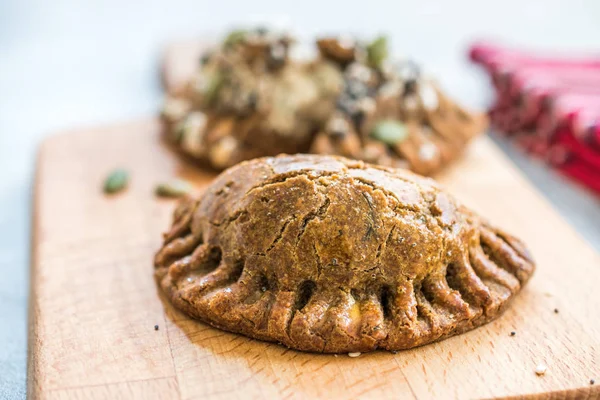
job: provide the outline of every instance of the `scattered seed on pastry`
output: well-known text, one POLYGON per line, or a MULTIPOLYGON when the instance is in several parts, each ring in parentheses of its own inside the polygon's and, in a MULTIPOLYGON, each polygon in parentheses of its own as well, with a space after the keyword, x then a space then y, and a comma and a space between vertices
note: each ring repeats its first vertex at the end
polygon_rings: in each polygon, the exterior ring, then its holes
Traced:
POLYGON ((161 115, 165 126, 165 137, 183 153, 218 170, 226 169, 243 160, 286 153, 334 154, 387 166, 408 168, 423 175, 433 174, 458 157, 471 139, 485 130, 487 124, 485 115, 467 111, 448 98, 432 80, 423 75, 419 67, 411 61, 395 62, 389 53, 387 39, 380 36, 369 42, 337 37, 327 37, 316 40, 319 55, 309 60, 299 60, 291 57, 294 41, 288 34, 275 30, 253 29, 237 29, 229 33, 221 43, 205 53, 185 89, 166 97, 161 115), (397 127, 410 126, 410 130, 403 128, 390 132, 392 120, 397 127))
POLYGON ((112 194, 117 193, 123 190, 127 187, 129 180, 129 174, 126 170, 122 169, 116 169, 111 172, 106 178, 103 185, 103 189, 104 193, 108 194, 112 194))

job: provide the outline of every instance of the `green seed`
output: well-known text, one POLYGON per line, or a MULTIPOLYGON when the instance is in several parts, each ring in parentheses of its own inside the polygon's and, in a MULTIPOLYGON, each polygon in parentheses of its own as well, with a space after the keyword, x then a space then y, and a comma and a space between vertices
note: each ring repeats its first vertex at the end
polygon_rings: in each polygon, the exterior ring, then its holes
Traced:
POLYGON ((184 120, 177 123, 174 128, 173 128, 171 137, 174 142, 179 143, 182 139, 184 135, 185 131, 185 125, 184 120))
POLYGON ((158 184, 155 189, 155 194, 160 197, 170 197, 172 198, 181 197, 191 192, 193 187, 189 182, 179 179, 174 179, 174 180, 158 184))
POLYGON ((108 175, 104 183, 103 189, 104 193, 110 194, 118 192, 122 190, 127 186, 129 178, 128 172, 122 169, 116 169, 108 175))
POLYGON ((384 120, 377 123, 371 132, 370 136, 376 139, 389 145, 394 145, 403 141, 408 137, 408 132, 406 126, 402 122, 394 120, 384 120))
POLYGON ((226 48, 231 47, 241 42, 245 37, 247 33, 247 31, 242 29, 238 29, 230 32, 226 37, 223 42, 223 46, 226 48))
POLYGON ((212 105, 216 99, 219 91, 222 86, 224 80, 222 75, 217 72, 212 76, 210 77, 206 87, 204 90, 203 94, 207 105, 212 105))
POLYGON ((376 67, 380 67, 388 55, 387 40, 386 36, 380 36, 369 44, 366 49, 368 62, 371 66, 376 67))

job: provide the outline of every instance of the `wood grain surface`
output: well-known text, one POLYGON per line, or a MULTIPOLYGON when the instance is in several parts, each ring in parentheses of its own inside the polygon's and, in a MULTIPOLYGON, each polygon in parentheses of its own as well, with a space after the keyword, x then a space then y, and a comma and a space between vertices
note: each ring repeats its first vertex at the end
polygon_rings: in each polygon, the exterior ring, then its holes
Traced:
POLYGON ((174 175, 190 179, 200 192, 214 175, 182 161, 159 140, 159 122, 151 119, 124 125, 66 133, 50 138, 40 147, 35 190, 34 225, 28 388, 31 399, 122 399, 369 398, 482 398, 531 395, 542 398, 597 398, 600 394, 600 258, 520 175, 487 137, 472 144, 465 158, 438 178, 460 199, 528 243, 539 265, 533 278, 501 318, 474 331, 430 345, 400 353, 376 352, 359 356, 306 354, 218 330, 179 314, 162 297, 153 278, 153 256, 161 243, 161 234, 169 225, 174 201, 154 198, 153 185, 174 175), (107 173, 118 166, 132 172, 128 191, 107 198, 100 190, 107 173), (537 376, 534 371, 539 363, 549 367, 545 376, 537 376))

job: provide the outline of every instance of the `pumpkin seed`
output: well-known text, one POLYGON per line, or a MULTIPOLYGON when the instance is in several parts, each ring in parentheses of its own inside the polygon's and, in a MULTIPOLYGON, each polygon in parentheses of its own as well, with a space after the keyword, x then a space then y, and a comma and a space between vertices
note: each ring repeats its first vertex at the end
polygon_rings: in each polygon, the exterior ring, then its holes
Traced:
POLYGON ((247 31, 242 29, 238 29, 230 32, 226 37, 223 42, 223 47, 227 48, 231 47, 241 42, 245 37, 247 33, 247 31))
POLYGON ((179 179, 175 179, 170 181, 161 183, 156 186, 155 190, 155 194, 160 197, 168 197, 172 198, 181 197, 187 194, 192 191, 192 186, 189 182, 179 179))
POLYGON ((123 169, 116 169, 108 175, 104 183, 103 188, 104 193, 109 194, 116 193, 122 190, 127 186, 129 178, 129 173, 123 169))
POLYGON ((205 84, 205 86, 203 89, 203 95, 205 99, 207 105, 212 105, 216 99, 219 91, 223 85, 224 80, 222 74, 216 72, 211 76, 205 84))
POLYGON ((182 139, 184 137, 185 131, 185 119, 183 120, 178 122, 173 129, 171 133, 171 137, 174 142, 179 143, 182 139))
POLYGON ((377 123, 371 132, 370 136, 376 139, 389 145, 394 145, 403 141, 408 137, 408 132, 406 126, 402 122, 394 120, 384 120, 377 123))
POLYGON ((373 41, 367 45, 367 59, 369 64, 374 67, 380 67, 388 56, 387 39, 385 36, 380 36, 373 41))

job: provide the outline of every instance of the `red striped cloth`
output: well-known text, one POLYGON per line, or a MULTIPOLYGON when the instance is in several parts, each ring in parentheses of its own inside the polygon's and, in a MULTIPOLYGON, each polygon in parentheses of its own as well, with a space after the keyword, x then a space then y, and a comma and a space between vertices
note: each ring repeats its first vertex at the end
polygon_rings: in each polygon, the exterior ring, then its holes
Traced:
POLYGON ((496 94, 495 101, 489 112, 491 121, 497 130, 509 137, 519 146, 529 153, 545 160, 553 167, 600 194, 600 56, 590 57, 543 56, 484 43, 477 43, 470 48, 470 58, 488 71, 496 94))

